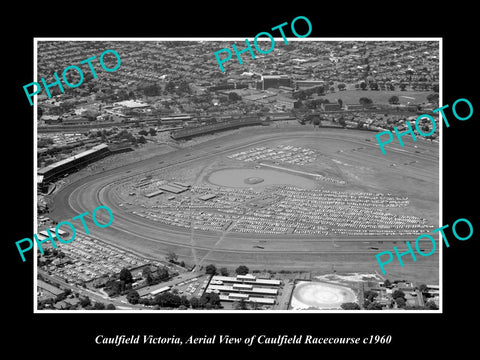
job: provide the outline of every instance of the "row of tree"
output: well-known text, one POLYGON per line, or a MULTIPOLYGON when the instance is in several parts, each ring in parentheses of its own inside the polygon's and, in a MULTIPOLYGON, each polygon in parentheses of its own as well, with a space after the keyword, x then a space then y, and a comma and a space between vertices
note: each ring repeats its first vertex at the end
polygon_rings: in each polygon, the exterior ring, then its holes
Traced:
MULTIPOLYGON (((163 90, 163 94, 170 94, 175 93, 181 95, 187 93, 187 94, 191 93, 191 89, 189 84, 185 81, 181 81, 177 83, 173 81, 168 81, 163 90)), ((146 96, 158 96, 162 95, 162 87, 157 83, 151 83, 137 88, 138 92, 146 96)))
POLYGON ((171 308, 186 309, 190 308, 195 309, 218 309, 222 308, 220 301, 219 295, 215 293, 204 293, 200 298, 196 297, 189 299, 184 295, 180 296, 175 292, 165 292, 157 295, 153 298, 141 298, 136 290, 130 290, 126 297, 128 302, 132 304, 140 304, 148 306, 156 306, 159 308, 171 308))
MULTIPOLYGON (((127 268, 123 268, 119 274, 118 279, 112 278, 107 281, 104 287, 105 292, 111 297, 123 294, 128 292, 132 289, 132 285, 134 281, 133 277, 131 273, 127 268)), ((143 269, 142 274, 146 281, 146 285, 154 285, 168 280, 171 276, 166 267, 159 268, 154 272, 152 272, 151 268, 148 266, 143 269)))
MULTIPOLYGON (((206 274, 216 275, 219 273, 223 276, 228 276, 229 274, 228 270, 224 267, 220 268, 217 272, 217 269, 215 265, 211 264, 205 267, 205 270, 206 274)), ((246 265, 241 265, 236 268, 235 273, 238 275, 245 275, 249 273, 249 269, 246 265)))
MULTIPOLYGON (((369 89, 374 91, 383 90, 395 91, 396 89, 395 85, 391 83, 387 83, 382 86, 376 82, 372 81, 368 82, 362 82, 359 84, 355 84, 355 89, 367 90, 369 89)), ((412 90, 421 90, 426 91, 431 90, 435 92, 439 92, 439 88, 438 84, 432 84, 427 83, 421 84, 412 85, 412 90)), ((397 86, 399 86, 400 91, 406 91, 407 87, 407 83, 401 83, 397 86)))
POLYGON ((151 128, 147 131, 143 129, 138 132, 139 135, 145 136, 150 135, 150 136, 154 136, 158 133, 157 132, 154 128, 151 128))
POLYGON ((89 310, 114 310, 116 309, 115 305, 114 305, 110 303, 106 305, 104 303, 100 302, 96 302, 92 303, 91 299, 87 296, 80 298, 80 302, 79 303, 84 309, 89 310))

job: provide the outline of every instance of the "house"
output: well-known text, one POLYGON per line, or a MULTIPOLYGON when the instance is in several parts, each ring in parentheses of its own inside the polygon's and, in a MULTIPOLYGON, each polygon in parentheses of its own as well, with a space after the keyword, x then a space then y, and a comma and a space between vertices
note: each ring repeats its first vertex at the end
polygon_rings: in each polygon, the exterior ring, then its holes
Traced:
POLYGON ((58 124, 62 123, 62 117, 57 115, 43 115, 40 119, 40 120, 45 122, 45 124, 50 125, 58 124))
POLYGON ((53 305, 55 309, 60 310, 62 310, 69 309, 71 305, 65 301, 63 300, 58 302, 57 302, 53 305))
POLYGON ((80 299, 75 297, 71 297, 73 298, 67 298, 64 300, 62 301, 69 305, 70 308, 76 308, 80 303, 80 299))

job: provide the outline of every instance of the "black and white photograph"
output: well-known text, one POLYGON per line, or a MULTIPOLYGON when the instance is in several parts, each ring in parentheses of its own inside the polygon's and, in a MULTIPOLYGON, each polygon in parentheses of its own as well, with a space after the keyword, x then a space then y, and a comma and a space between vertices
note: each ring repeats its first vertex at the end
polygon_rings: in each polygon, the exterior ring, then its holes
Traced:
POLYGON ((405 241, 439 229, 439 134, 438 117, 420 117, 439 107, 440 39, 321 40, 304 38, 287 42, 279 38, 257 42, 259 50, 275 47, 269 54, 238 53, 242 63, 233 59, 223 63, 223 74, 212 57, 216 50, 246 47, 245 41, 224 39, 220 41, 171 39, 84 41, 37 39, 37 77, 42 92, 36 95, 37 135, 37 310, 218 310, 225 311, 248 310, 280 311, 291 310, 438 310, 440 306, 439 253, 429 238, 411 241, 412 253, 405 241), (55 69, 62 73, 63 87, 53 83, 55 69), (62 64, 73 66, 62 71, 62 64))
POLYGON ((7 262, 4 293, 6 344, 17 352, 28 344, 40 360, 51 356, 138 357, 295 357, 438 356, 448 349, 468 351, 475 345, 475 332, 465 328, 475 317, 476 266, 478 250, 476 150, 479 103, 474 10, 457 2, 448 9, 421 3, 275 4, 266 10, 244 4, 112 4, 78 5, 77 11, 51 2, 14 13, 18 27, 6 29, 4 98, 6 107, 3 174, 5 247, 7 262))

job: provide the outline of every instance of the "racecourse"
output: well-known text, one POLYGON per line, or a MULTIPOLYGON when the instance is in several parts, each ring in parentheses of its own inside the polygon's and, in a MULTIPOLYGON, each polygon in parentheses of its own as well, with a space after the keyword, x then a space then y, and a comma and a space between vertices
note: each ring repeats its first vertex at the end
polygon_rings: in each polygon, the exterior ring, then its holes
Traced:
MULTIPOLYGON (((90 213, 97 206, 106 205, 113 211, 114 219, 110 227, 93 231, 90 235, 124 248, 151 257, 163 258, 167 252, 174 251, 182 261, 192 265, 206 265, 211 263, 232 268, 242 264, 254 269, 281 270, 351 271, 380 272, 374 255, 383 250, 393 251, 393 245, 405 250, 405 240, 415 241, 415 237, 409 239, 402 236, 383 236, 339 237, 311 235, 277 235, 203 231, 176 227, 135 215, 120 206, 121 200, 114 190, 115 186, 154 169, 166 171, 173 168, 192 167, 202 162, 210 163, 227 154, 274 140, 291 141, 296 140, 325 142, 325 157, 334 155, 338 163, 349 163, 367 174, 355 184, 354 189, 375 189, 410 196, 413 210, 419 214, 428 213, 427 217, 434 226, 438 224, 439 165, 438 144, 422 140, 415 142, 404 139, 405 148, 393 143, 387 147, 387 155, 382 155, 372 132, 338 129, 315 129, 298 126, 286 128, 270 126, 243 129, 232 134, 221 135, 203 143, 192 142, 192 146, 98 173, 93 173, 63 187, 53 197, 54 208, 49 216, 58 221, 63 221, 86 211, 90 213)), ((387 276, 438 283, 438 269, 439 255, 437 251, 433 256, 421 258, 414 262, 404 257, 405 267, 399 266, 397 260, 386 266, 387 276)), ((352 180, 359 174, 345 166, 345 172, 352 180)), ((352 190, 346 186, 345 191, 352 190)))

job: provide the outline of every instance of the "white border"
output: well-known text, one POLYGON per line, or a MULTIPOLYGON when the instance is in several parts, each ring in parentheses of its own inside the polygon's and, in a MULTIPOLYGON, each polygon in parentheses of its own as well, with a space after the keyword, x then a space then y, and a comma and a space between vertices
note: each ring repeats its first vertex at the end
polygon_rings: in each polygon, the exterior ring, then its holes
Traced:
MULTIPOLYGON (((37 244, 34 240, 34 251, 33 314, 58 314, 62 313, 73 314, 92 314, 99 313, 104 314, 108 313, 119 314, 172 314, 176 313, 189 314, 220 314, 224 313, 237 314, 251 313, 256 314, 327 314, 339 313, 344 314, 404 314, 408 313, 415 314, 443 314, 443 249, 439 233, 439 282, 440 290, 438 310, 225 310, 221 309, 215 310, 124 310, 120 309, 112 310, 37 310, 37 244)), ((34 81, 38 78, 37 65, 38 60, 37 45, 39 41, 157 41, 244 41, 246 37, 183 37, 121 37, 117 38, 107 37, 41 37, 33 39, 34 52, 34 81)), ((339 41, 439 41, 439 107, 443 106, 443 37, 337 37, 325 38, 307 37, 305 38, 288 38, 287 41, 320 41, 324 42, 339 41)), ((34 230, 37 230, 37 142, 37 97, 35 94, 33 107, 34 115, 34 137, 33 141, 34 147, 34 210, 34 230)), ((439 227, 443 225, 443 198, 442 194, 443 184, 442 176, 443 170, 443 122, 440 114, 438 119, 441 124, 439 132, 439 227)), ((280 37, 274 37, 275 41, 284 39, 280 37)), ((259 41, 268 41, 259 37, 259 41)))

